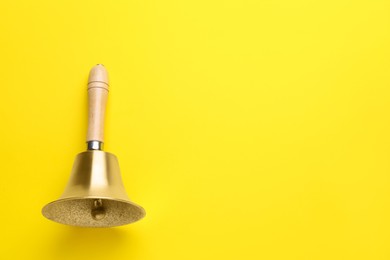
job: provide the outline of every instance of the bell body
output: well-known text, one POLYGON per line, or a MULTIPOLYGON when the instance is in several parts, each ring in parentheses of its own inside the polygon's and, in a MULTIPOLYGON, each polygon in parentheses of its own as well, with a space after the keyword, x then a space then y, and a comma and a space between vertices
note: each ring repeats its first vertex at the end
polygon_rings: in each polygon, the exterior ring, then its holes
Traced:
POLYGON ((122 182, 118 161, 116 156, 110 153, 97 150, 92 150, 78 154, 74 163, 70 179, 60 199, 63 199, 73 197, 98 197, 115 198, 125 200, 129 200, 122 182))
POLYGON ((43 215, 49 219, 64 224, 88 227, 109 227, 127 224, 137 221, 145 216, 145 212, 142 207, 129 200, 122 181, 118 161, 115 155, 105 152, 97 150, 91 150, 77 154, 73 167, 70 179, 61 197, 57 200, 46 205, 42 210, 43 215))

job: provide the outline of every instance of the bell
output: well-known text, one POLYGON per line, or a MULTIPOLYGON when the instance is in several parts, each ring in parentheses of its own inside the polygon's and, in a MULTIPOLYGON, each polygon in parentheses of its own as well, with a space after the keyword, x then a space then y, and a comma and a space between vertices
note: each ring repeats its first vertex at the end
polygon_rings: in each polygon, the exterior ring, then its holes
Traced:
POLYGON ((145 210, 140 206, 130 200, 127 195, 122 181, 118 161, 116 156, 110 153, 102 151, 103 143, 103 131, 104 113, 108 90, 108 79, 107 72, 103 66, 99 64, 91 69, 88 86, 89 106, 89 117, 87 141, 88 146, 88 150, 77 155, 73 167, 70 179, 61 197, 57 200, 50 203, 43 207, 42 214, 47 218, 56 222, 73 226, 90 227, 110 227, 128 224, 139 220, 145 216, 145 210))

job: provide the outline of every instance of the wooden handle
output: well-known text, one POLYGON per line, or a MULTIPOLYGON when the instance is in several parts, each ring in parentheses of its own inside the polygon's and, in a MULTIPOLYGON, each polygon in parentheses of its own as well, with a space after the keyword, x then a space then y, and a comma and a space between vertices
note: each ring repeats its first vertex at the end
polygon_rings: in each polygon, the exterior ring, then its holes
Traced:
POLYGON ((89 75, 88 86, 88 100, 89 106, 88 123, 87 142, 91 141, 95 141, 104 142, 104 121, 106 105, 107 101, 109 84, 108 79, 108 75, 107 71, 103 65, 99 64, 92 68, 89 75))

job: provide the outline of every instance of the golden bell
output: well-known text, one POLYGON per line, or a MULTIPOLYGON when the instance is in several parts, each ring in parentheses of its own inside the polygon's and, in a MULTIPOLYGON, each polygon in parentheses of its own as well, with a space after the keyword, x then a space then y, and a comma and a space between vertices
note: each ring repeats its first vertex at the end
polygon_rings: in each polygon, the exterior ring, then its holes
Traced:
POLYGON ((57 200, 48 204, 43 208, 42 212, 45 217, 51 220, 61 223, 75 226, 96 227, 108 227, 128 224, 136 221, 144 217, 145 213, 143 208, 129 200, 122 182, 118 161, 115 155, 101 151, 95 150, 79 153, 75 160, 69 182, 62 196, 57 200))
POLYGON ((108 79, 106 69, 101 65, 97 65, 91 71, 88 87, 89 101, 89 119, 87 140, 88 150, 77 155, 73 167, 70 179, 62 196, 57 200, 50 203, 43 207, 42 214, 47 218, 56 222, 73 226, 92 227, 110 227, 128 224, 137 221, 145 216, 145 210, 140 206, 129 200, 122 182, 118 161, 116 155, 102 151, 104 110, 108 91, 108 79))

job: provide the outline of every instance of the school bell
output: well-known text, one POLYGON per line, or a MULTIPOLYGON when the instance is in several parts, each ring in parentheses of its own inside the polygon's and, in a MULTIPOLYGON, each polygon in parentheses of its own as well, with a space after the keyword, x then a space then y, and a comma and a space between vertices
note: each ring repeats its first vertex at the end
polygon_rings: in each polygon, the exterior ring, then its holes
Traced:
POLYGON ((142 207, 131 201, 127 195, 122 180, 118 160, 116 156, 110 153, 102 151, 103 145, 103 134, 104 116, 108 93, 108 75, 107 71, 103 65, 98 64, 91 69, 88 82, 88 91, 89 109, 87 143, 87 151, 78 154, 75 160, 69 181, 62 196, 57 200, 50 203, 43 207, 42 214, 47 218, 56 222, 68 225, 86 227, 110 227, 128 224, 139 220, 145 216, 145 211, 142 207))

